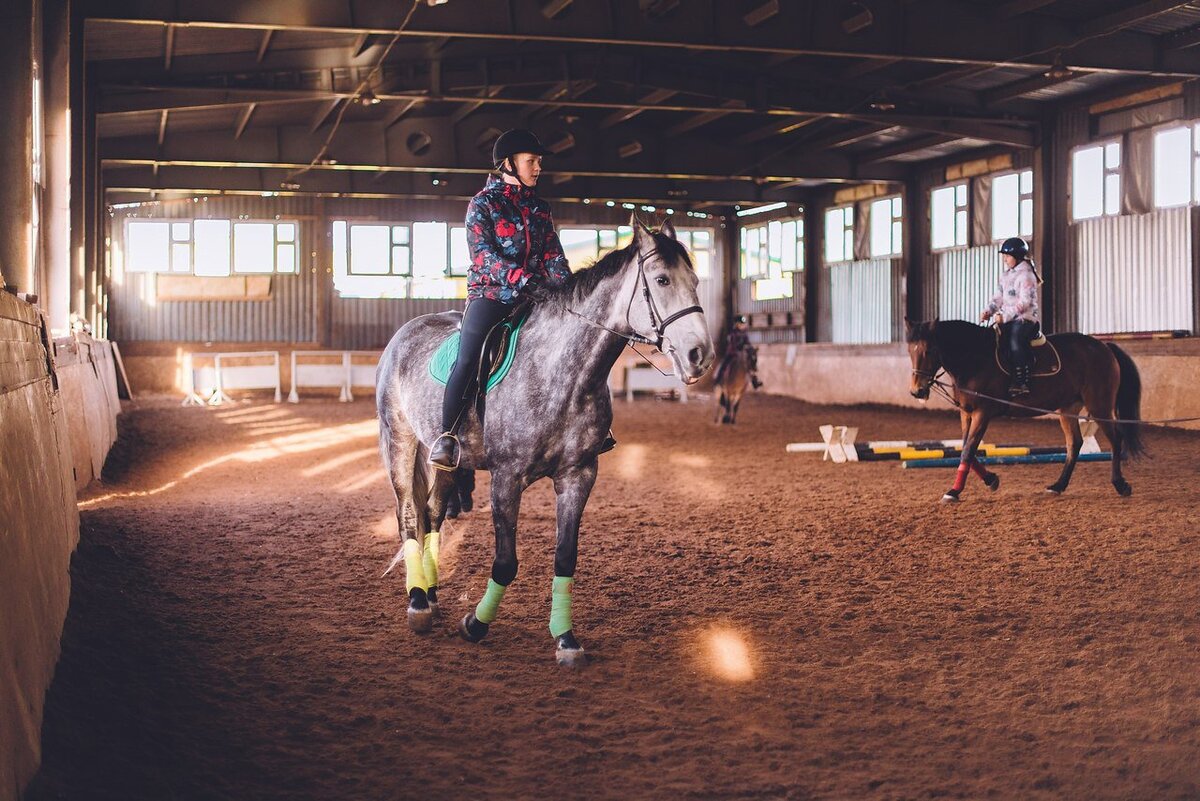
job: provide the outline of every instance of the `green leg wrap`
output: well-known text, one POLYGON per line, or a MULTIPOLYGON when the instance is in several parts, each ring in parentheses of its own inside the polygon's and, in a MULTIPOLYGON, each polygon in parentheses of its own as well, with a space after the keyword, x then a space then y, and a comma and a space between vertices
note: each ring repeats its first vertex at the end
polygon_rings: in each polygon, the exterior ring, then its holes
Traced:
POLYGON ((496 618, 499 605, 507 588, 498 584, 493 579, 489 579, 484 596, 476 607, 475 616, 478 621, 490 625, 496 618))
POLYGON ((438 587, 438 567, 440 532, 428 532, 425 537, 422 562, 425 576, 429 587, 438 587))
POLYGON ((556 638, 573 629, 571 611, 572 598, 571 594, 574 582, 574 578, 557 576, 553 579, 552 596, 552 604, 549 627, 551 635, 556 638))
POLYGON ((415 587, 427 591, 429 587, 423 567, 423 559, 420 546, 415 539, 409 539, 404 542, 403 550, 406 569, 406 585, 407 591, 411 592, 415 587))

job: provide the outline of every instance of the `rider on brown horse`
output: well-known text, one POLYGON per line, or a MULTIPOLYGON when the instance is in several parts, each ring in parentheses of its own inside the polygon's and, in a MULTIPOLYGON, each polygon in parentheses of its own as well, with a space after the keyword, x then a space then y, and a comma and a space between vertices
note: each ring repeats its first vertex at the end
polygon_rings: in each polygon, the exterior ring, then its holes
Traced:
POLYGON ((751 383, 754 388, 758 389, 762 384, 757 375, 757 349, 750 344, 747 330, 748 326, 745 315, 738 315, 735 319, 733 329, 727 334, 725 352, 723 358, 714 374, 714 382, 719 385, 725 371, 739 352, 744 352, 747 358, 751 383))
POLYGON ((1009 395, 1015 397, 1029 394, 1029 380, 1034 360, 1031 343, 1037 338, 1040 328, 1040 319, 1038 301, 1038 285, 1042 282, 1028 256, 1028 244, 1020 237, 1011 237, 1003 242, 999 250, 1005 265, 999 281, 999 290, 981 314, 981 320, 986 322, 990 318, 1001 327, 1001 338, 1008 343, 1012 380, 1009 395))

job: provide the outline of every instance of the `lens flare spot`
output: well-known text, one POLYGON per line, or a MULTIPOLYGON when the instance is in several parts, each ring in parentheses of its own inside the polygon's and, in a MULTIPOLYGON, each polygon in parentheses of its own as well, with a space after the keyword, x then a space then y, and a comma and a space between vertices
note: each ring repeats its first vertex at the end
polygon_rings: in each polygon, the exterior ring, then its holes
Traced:
POLYGON ((744 682, 753 679, 755 674, 750 648, 741 634, 731 628, 714 628, 704 635, 704 651, 709 669, 719 677, 730 682, 744 682))

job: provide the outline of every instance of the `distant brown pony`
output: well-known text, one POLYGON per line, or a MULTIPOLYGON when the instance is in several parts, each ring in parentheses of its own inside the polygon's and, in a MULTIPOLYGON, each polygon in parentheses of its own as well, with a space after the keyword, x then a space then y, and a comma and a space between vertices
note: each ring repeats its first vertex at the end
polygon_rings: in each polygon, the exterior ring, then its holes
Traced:
MULTIPOLYGON (((1116 345, 1074 332, 1047 337, 1062 363, 1056 369, 1034 373, 1030 393, 1009 403, 999 399, 1007 398, 1009 377, 996 361, 997 338, 993 330, 965 321, 912 322, 906 319, 908 347, 912 363, 911 395, 924 400, 942 369, 953 379, 952 396, 960 409, 963 438, 962 456, 954 484, 943 496, 943 502, 958 502, 969 471, 974 471, 993 491, 999 487, 999 477, 984 468, 974 456, 993 417, 1036 417, 1041 413, 1021 407, 1048 409, 1075 416, 1085 407, 1095 419, 1112 446, 1111 482, 1120 496, 1129 496, 1133 490, 1121 473, 1122 456, 1139 457, 1144 451, 1137 422, 1112 423, 1113 419, 1136 421, 1140 416, 1141 381, 1133 360, 1116 345)), ((1046 490, 1056 495, 1066 491, 1083 442, 1078 419, 1064 415, 1059 419, 1066 438, 1067 456, 1059 479, 1046 490)))
POLYGON ((746 350, 740 349, 727 355, 719 371, 719 375, 714 386, 714 393, 717 400, 717 406, 714 423, 735 424, 738 409, 741 399, 749 387, 751 372, 751 357, 746 350))

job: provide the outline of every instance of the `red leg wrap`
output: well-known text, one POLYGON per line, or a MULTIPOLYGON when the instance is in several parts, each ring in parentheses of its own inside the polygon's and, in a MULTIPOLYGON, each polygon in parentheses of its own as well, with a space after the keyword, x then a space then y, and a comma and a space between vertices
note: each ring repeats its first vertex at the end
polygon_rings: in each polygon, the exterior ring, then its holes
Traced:
POLYGON ((953 490, 960 492, 964 489, 970 467, 969 463, 961 463, 957 471, 953 486, 953 490))

